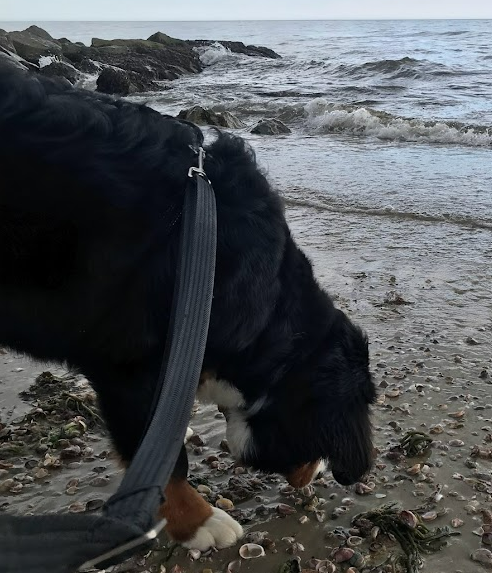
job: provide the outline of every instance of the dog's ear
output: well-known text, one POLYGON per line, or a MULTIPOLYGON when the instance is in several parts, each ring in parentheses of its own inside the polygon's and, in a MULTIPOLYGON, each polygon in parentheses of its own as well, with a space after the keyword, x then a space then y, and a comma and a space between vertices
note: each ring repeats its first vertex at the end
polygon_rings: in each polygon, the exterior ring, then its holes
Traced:
POLYGON ((371 468, 374 457, 372 441, 372 432, 368 408, 368 404, 362 405, 351 404, 346 407, 339 408, 337 412, 333 412, 325 422, 324 431, 319 439, 325 441, 319 446, 326 451, 330 464, 330 468, 336 481, 343 485, 350 485, 360 480, 371 468))

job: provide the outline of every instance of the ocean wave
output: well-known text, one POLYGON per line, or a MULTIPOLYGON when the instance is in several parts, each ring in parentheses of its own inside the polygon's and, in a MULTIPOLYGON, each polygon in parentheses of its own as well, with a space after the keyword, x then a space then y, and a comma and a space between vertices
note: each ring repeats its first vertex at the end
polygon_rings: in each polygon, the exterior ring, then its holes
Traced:
POLYGON ((322 98, 318 98, 305 105, 307 127, 321 134, 342 133, 360 136, 375 137, 381 140, 446 144, 451 144, 475 147, 487 147, 492 145, 492 126, 469 125, 455 121, 422 120, 402 117, 367 107, 333 104, 322 98))
POLYGON ((237 57, 229 49, 225 47, 219 42, 215 42, 215 43, 209 46, 196 47, 195 49, 197 50, 201 61, 204 66, 211 66, 219 62, 231 59, 237 57))
POLYGON ((423 223, 435 223, 455 225, 468 228, 492 231, 492 221, 484 220, 470 216, 464 216, 456 214, 433 214, 410 211, 404 211, 395 209, 390 207, 384 208, 371 207, 360 205, 346 205, 342 204, 336 200, 331 200, 326 197, 317 199, 299 196, 300 189, 295 189, 295 194, 287 190, 283 197, 286 204, 295 207, 305 207, 322 211, 336 212, 351 215, 366 216, 415 221, 423 223))
POLYGON ((442 64, 423 59, 418 59, 406 56, 399 59, 388 59, 369 61, 361 64, 353 65, 342 64, 335 69, 335 73, 342 75, 360 79, 369 76, 373 78, 376 74, 388 79, 421 79, 429 76, 446 75, 461 75, 462 73, 449 68, 442 64))

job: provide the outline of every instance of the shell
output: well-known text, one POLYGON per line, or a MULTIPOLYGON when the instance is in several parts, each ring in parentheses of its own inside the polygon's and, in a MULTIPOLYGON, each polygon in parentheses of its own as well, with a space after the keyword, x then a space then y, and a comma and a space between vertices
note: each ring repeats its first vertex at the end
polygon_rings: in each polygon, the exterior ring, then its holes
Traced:
POLYGON ((246 542, 249 543, 257 544, 261 545, 268 533, 267 531, 250 531, 245 537, 246 542))
POLYGON ((351 536, 347 538, 346 545, 349 547, 355 547, 360 545, 363 541, 362 537, 356 536, 351 536))
POLYGON ((361 482, 357 482, 355 486, 355 493, 359 495, 365 495, 369 494, 375 489, 375 485, 374 482, 370 482, 366 484, 361 482))
POLYGON ((241 566, 241 560, 234 560, 227 565, 227 573, 237 573, 239 570, 241 566))
POLYGON ((201 556, 201 551, 197 549, 190 549, 188 552, 188 556, 190 559, 190 560, 194 561, 198 560, 201 556))
POLYGON ((487 549, 482 548, 473 552, 470 556, 472 560, 482 564, 488 567, 492 567, 492 552, 487 549))
POLYGON ((490 532, 488 532, 483 534, 481 540, 483 545, 491 546, 492 544, 492 533, 490 532))
POLYGON ((421 464, 418 463, 414 465, 407 469, 407 474, 412 475, 418 475, 421 471, 421 464))
POLYGON ((265 552, 264 548, 260 545, 253 543, 248 543, 241 546, 239 550, 239 555, 244 559, 251 559, 265 556, 265 552))
POLYGON ((320 560, 316 565, 315 569, 317 573, 335 573, 336 571, 336 567, 334 563, 328 560, 320 560))
POLYGON ((284 516, 289 515, 296 513, 296 509, 291 506, 286 504, 280 503, 277 507, 276 509, 279 514, 284 516))
POLYGON ((199 484, 196 489, 197 489, 198 492, 202 494, 209 495, 212 493, 212 489, 208 486, 204 484, 199 484))
POLYGON ((226 498, 219 498, 216 502, 216 507, 225 511, 230 511, 234 508, 234 504, 233 503, 230 499, 226 498))
POLYGON ((309 518, 305 515, 304 515, 300 517, 298 521, 302 525, 306 524, 309 520, 309 518))
POLYGON ((422 520, 427 522, 432 521, 433 521, 438 517, 438 513, 435 511, 429 511, 421 515, 422 520))
POLYGON ((347 547, 343 547, 336 550, 333 555, 334 559, 336 563, 340 563, 348 561, 352 559, 355 553, 356 552, 352 549, 347 547))
POLYGON ((414 529, 417 527, 418 523, 418 519, 416 515, 410 511, 408 510, 404 510, 402 511, 401 511, 399 516, 402 522, 406 524, 410 529, 414 529))

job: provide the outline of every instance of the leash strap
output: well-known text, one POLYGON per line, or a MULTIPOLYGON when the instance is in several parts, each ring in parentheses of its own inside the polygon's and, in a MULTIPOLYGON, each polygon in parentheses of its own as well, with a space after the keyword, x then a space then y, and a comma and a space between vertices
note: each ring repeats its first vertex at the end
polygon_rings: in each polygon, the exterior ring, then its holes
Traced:
POLYGON ((174 291, 170 328, 165 355, 157 383, 160 393, 152 419, 142 442, 117 491, 104 506, 102 515, 51 515, 26 517, 0 516, 0 573, 72 573, 78 569, 104 568, 121 561, 150 544, 165 524, 164 520, 155 525, 158 508, 164 500, 163 489, 169 480, 184 440, 198 385, 207 339, 213 292, 217 231, 215 197, 212 187, 203 170, 203 151, 200 147, 199 166, 190 171, 185 196, 178 262, 174 291))

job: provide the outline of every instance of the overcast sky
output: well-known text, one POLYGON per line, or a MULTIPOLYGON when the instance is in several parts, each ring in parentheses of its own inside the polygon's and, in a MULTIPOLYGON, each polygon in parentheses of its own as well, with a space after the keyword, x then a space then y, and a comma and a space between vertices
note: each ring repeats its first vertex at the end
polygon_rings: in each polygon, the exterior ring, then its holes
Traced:
POLYGON ((24 20, 148 20, 152 21, 169 20, 226 20, 259 19, 327 19, 428 18, 492 18, 492 0, 241 0, 237 1, 231 0, 0 0, 0 21, 24 20))

